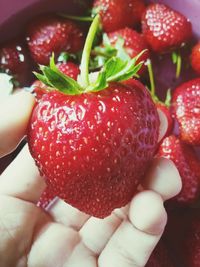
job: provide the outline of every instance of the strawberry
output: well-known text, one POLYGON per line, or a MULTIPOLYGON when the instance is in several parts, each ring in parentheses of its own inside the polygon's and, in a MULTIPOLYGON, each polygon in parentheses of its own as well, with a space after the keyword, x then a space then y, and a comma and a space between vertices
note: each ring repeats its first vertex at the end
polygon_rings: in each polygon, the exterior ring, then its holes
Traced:
POLYGON ((200 237, 200 222, 199 207, 198 209, 194 209, 192 213, 190 214, 188 226, 187 232, 186 230, 184 234, 183 248, 182 252, 184 256, 186 265, 188 267, 199 267, 200 261, 200 241, 199 243, 200 237))
POLYGON ((99 13, 101 17, 102 26, 104 31, 106 32, 110 32, 118 30, 125 27, 132 27, 139 22, 140 22, 143 11, 144 12, 145 8, 144 1, 142 0, 114 0, 110 1, 104 0, 95 0, 93 5, 94 9, 94 13, 99 13))
POLYGON ((200 163, 192 147, 184 143, 178 138, 173 135, 165 138, 159 147, 158 156, 168 158, 174 162, 180 174, 182 181, 183 187, 181 193, 173 199, 173 203, 182 204, 190 204, 194 202, 199 198, 200 194, 200 163))
POLYGON ((75 80, 77 80, 79 73, 80 75, 80 70, 78 66, 75 64, 71 62, 61 62, 63 63, 58 63, 57 66, 60 71, 64 74, 74 79, 75 80))
POLYGON ((190 59, 191 65, 194 70, 197 74, 200 74, 200 41, 193 47, 190 59))
POLYGON ((179 126, 180 136, 181 140, 189 144, 196 145, 200 145, 200 78, 197 78, 182 84, 177 88, 175 90, 172 97, 172 111, 174 116, 178 122, 179 126))
MULTIPOLYGON (((141 61, 142 61, 146 62, 150 55, 149 56, 149 52, 147 44, 145 40, 142 35, 135 31, 127 27, 126 28, 113 32, 109 33, 108 36, 111 45, 116 46, 119 39, 120 38, 122 39, 123 43, 123 47, 125 51, 130 58, 134 58, 135 57, 144 50, 146 50, 143 55, 138 59, 141 61)), ((145 65, 143 65, 143 66, 138 73, 139 74, 141 74, 145 69, 145 65)))
POLYGON ((88 48, 92 46, 92 42, 99 24, 99 15, 94 20, 89 31, 84 50, 81 65, 80 84, 67 76, 61 75, 51 58, 50 67, 41 67, 42 75, 37 74, 51 89, 34 108, 28 129, 28 140, 30 151, 40 171, 44 176, 49 187, 56 195, 68 203, 86 213, 101 218, 108 216, 115 208, 124 206, 130 201, 136 191, 137 187, 150 163, 157 147, 159 124, 159 120, 156 108, 147 89, 138 80, 130 79, 138 68, 135 64, 135 59, 125 63, 118 58, 114 57, 107 62, 99 73, 96 81, 89 82, 88 67, 90 52, 88 48))
POLYGON ((30 76, 29 71, 30 73, 30 66, 31 64, 26 47, 25 46, 21 40, 13 40, 11 41, 1 45, 0 50, 0 71, 6 72, 7 73, 13 76, 15 76, 16 81, 18 81, 21 85, 25 85, 28 81, 28 77, 30 76))
POLYGON ((190 22, 180 13, 163 4, 154 3, 148 6, 142 17, 142 31, 146 40, 153 51, 161 53, 165 52, 169 52, 169 51, 180 47, 191 38, 192 34, 192 27, 190 22))
POLYGON ((166 246, 163 241, 160 241, 153 252, 146 265, 144 266, 147 267, 161 267, 159 266, 166 267, 175 267, 171 259, 170 254, 166 246))
POLYGON ((50 55, 54 52, 57 57, 61 52, 66 51, 71 53, 75 53, 81 50, 83 46, 83 33, 75 23, 67 19, 60 17, 51 15, 43 17, 37 18, 29 25, 27 32, 27 38, 29 49, 33 58, 36 62, 40 64, 47 65, 49 61, 50 55))

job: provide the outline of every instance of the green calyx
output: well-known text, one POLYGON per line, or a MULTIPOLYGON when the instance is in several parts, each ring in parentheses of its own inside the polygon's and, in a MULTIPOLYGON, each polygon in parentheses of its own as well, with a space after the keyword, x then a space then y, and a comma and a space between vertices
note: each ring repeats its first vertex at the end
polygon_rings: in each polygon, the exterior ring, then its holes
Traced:
POLYGON ((36 77, 49 87, 48 88, 56 89, 66 94, 71 95, 76 95, 88 92, 95 92, 103 90, 108 87, 110 82, 120 82, 128 79, 134 77, 138 77, 137 73, 142 66, 143 62, 136 63, 140 57, 145 51, 143 51, 133 59, 129 59, 125 60, 119 57, 114 56, 107 60, 103 66, 98 74, 97 78, 95 82, 90 81, 89 70, 90 57, 93 43, 100 24, 100 17, 98 14, 94 19, 91 25, 85 44, 83 51, 80 69, 81 70, 78 82, 62 73, 59 70, 55 64, 54 55, 51 57, 49 66, 40 66, 41 73, 35 73, 36 77))

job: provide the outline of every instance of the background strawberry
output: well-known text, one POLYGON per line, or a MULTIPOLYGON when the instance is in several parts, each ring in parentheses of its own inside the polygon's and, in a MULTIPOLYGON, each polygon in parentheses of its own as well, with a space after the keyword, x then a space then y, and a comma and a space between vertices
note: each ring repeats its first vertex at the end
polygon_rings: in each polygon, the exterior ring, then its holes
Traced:
POLYGON ((168 158, 174 162, 180 174, 182 181, 183 186, 181 191, 178 196, 175 197, 172 201, 177 204, 189 204, 193 203, 199 199, 200 193, 200 162, 197 157, 192 147, 188 145, 183 143, 180 139, 172 135, 165 138, 159 147, 158 156, 168 158))
POLYGON ((184 247, 183 252, 186 264, 187 267, 199 267, 200 261, 200 241, 199 243, 200 237, 200 220, 199 211, 197 211, 195 216, 191 217, 190 220, 189 226, 187 231, 185 234, 185 238, 183 242, 184 247))
POLYGON ((200 41, 193 47, 190 59, 191 65, 193 69, 194 69, 197 74, 200 74, 200 41))
MULTIPOLYGON (((121 39, 123 44, 122 46, 127 54, 130 58, 134 58, 135 57, 144 50, 146 50, 143 55, 139 58, 138 62, 141 61, 142 61, 146 62, 150 55, 149 52, 147 44, 145 40, 142 35, 137 32, 136 31, 126 27, 126 28, 113 32, 109 33, 108 36, 110 43, 117 48, 117 42, 119 42, 120 37, 121 39)), ((146 67, 144 64, 138 73, 139 74, 143 73, 146 68, 146 67)), ((120 50, 119 53, 121 52, 120 50)))
POLYGON ((37 63, 45 65, 48 65, 50 56, 54 52, 57 57, 61 52, 66 51, 71 53, 75 53, 79 51, 83 48, 83 43, 84 41, 83 34, 79 27, 73 22, 67 19, 61 17, 55 16, 44 16, 37 18, 35 18, 29 26, 27 32, 27 39, 29 48, 32 56, 37 63))
POLYGON ((132 27, 139 22, 140 22, 142 14, 145 9, 144 1, 142 0, 114 0, 110 1, 104 0, 95 0, 94 3, 93 7, 94 9, 94 13, 99 13, 101 17, 102 27, 103 25, 103 30, 106 32, 110 32, 118 30, 125 27, 132 27))
POLYGON ((79 66, 71 62, 61 62, 63 63, 58 63, 57 66, 60 71, 64 74, 74 79, 75 80, 77 80, 78 76, 80 73, 80 71, 79 66))
POLYGON ((180 47, 191 38, 192 34, 192 27, 190 22, 183 15, 167 6, 163 4, 154 3, 148 6, 146 10, 142 16, 142 31, 146 40, 153 51, 161 53, 164 52, 168 52, 173 49, 180 47))
POLYGON ((164 241, 160 241, 156 247, 148 261, 148 263, 144 266, 147 267, 161 267, 159 266, 166 267, 175 267, 171 259, 171 256, 166 246, 163 242, 164 241))
POLYGON ((14 76, 15 80, 20 83, 21 86, 26 85, 27 85, 31 76, 31 66, 32 68, 30 57, 29 57, 27 49, 23 41, 19 40, 12 40, 12 41, 5 43, 0 46, 0 71, 5 72, 13 76, 14 76))
POLYGON ((180 137, 184 142, 194 145, 200 145, 200 78, 197 78, 182 84, 177 88, 175 90, 172 97, 172 111, 174 116, 178 122, 179 125, 180 137))

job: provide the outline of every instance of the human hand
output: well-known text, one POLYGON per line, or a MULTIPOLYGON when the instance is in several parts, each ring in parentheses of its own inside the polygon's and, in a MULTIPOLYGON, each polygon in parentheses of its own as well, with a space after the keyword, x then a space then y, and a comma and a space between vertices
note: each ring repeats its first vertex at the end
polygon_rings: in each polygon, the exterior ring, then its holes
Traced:
MULTIPOLYGON (((167 219, 166 212, 163 205, 164 201, 176 195, 181 190, 181 184, 179 174, 173 163, 165 159, 155 159, 142 187, 146 190, 138 193, 127 207, 115 211, 108 217, 103 220, 88 216, 58 199, 50 207, 47 212, 37 207, 36 204, 45 188, 45 181, 41 178, 26 145, 21 152, 0 177, 0 267, 7 267, 33 267, 52 267, 58 266, 69 267, 135 267, 144 267, 147 261, 163 232, 167 219)), ((34 97, 27 93, 22 92, 10 97, 0 108, 0 157, 13 150, 25 134, 28 122, 34 103, 34 97)), ((164 126, 162 122, 161 135, 165 133, 164 126)))

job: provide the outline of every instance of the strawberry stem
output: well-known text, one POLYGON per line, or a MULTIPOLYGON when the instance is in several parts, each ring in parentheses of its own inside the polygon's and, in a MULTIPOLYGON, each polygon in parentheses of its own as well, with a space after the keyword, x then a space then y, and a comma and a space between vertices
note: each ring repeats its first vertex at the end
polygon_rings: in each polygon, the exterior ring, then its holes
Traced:
POLYGON ((82 16, 77 16, 62 14, 63 13, 59 14, 61 16, 65 18, 66 18, 77 21, 88 22, 92 22, 93 21, 93 17, 85 16, 86 17, 82 16))
POLYGON ((178 79, 180 77, 182 64, 182 58, 180 52, 173 52, 172 54, 172 58, 173 64, 176 64, 176 78, 178 79))
POLYGON ((100 17, 98 14, 94 19, 91 25, 88 33, 83 51, 81 63, 80 68, 81 74, 80 72, 81 83, 82 87, 87 88, 85 87, 89 86, 89 64, 91 51, 94 39, 100 24, 100 17))
POLYGON ((150 88, 151 94, 154 99, 155 95, 155 83, 153 70, 152 63, 150 59, 148 59, 146 64, 147 64, 148 71, 150 82, 150 88))

